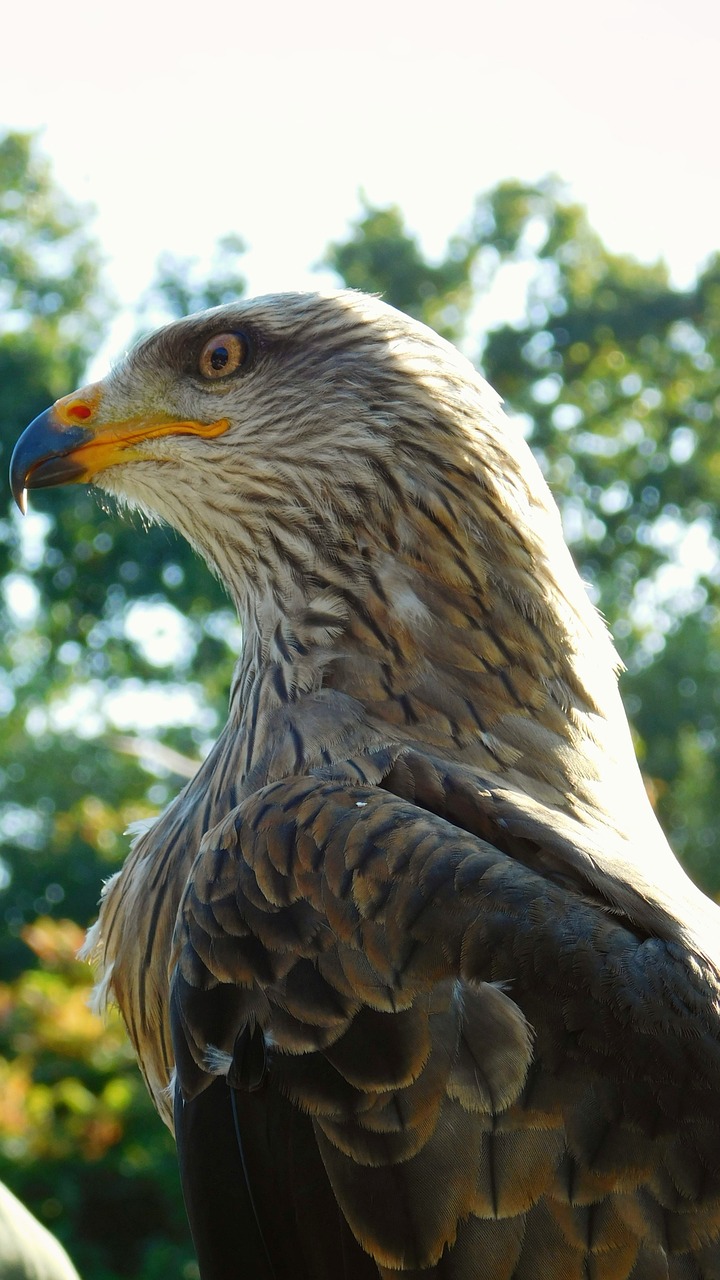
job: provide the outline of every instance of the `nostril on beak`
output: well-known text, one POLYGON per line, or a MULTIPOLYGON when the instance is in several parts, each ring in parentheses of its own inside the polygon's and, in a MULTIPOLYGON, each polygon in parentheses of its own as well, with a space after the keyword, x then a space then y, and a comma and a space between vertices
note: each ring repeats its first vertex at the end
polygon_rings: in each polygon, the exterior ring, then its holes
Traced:
POLYGON ((93 411, 92 407, 83 401, 74 401, 64 407, 64 411, 67 418, 76 421, 85 421, 91 418, 93 411))

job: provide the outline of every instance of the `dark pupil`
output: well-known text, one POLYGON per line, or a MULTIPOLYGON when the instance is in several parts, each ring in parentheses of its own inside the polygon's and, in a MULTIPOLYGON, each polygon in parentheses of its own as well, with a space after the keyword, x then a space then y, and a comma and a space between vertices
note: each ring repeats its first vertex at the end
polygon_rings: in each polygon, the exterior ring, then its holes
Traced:
POLYGON ((228 350, 223 346, 219 346, 213 350, 210 360, 211 365, 214 370, 221 370, 227 365, 229 358, 228 350))

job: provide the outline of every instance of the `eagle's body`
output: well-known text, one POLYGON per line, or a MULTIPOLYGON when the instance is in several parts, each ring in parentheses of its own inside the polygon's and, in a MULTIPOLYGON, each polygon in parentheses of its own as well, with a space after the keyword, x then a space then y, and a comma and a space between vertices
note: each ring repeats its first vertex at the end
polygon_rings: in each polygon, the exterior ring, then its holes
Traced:
POLYGON ((720 913, 683 876, 645 798, 617 688, 613 648, 564 547, 557 510, 526 445, 506 420, 492 391, 449 345, 402 315, 363 295, 283 295, 193 316, 150 337, 104 382, 65 399, 28 429, 14 460, 15 489, 84 478, 182 531, 225 582, 243 623, 244 642, 224 733, 194 779, 135 847, 105 894, 94 942, 107 990, 120 1005, 157 1107, 177 1132, 186 1199, 204 1280, 367 1280, 379 1275, 448 1280, 683 1280, 720 1277, 720 913))

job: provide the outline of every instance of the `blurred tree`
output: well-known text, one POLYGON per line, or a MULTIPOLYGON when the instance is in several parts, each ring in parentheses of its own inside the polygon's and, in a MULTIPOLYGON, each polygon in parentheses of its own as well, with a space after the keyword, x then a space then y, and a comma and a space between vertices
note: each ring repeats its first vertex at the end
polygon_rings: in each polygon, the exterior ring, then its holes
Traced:
POLYGON ((460 233, 451 240, 445 258, 435 265, 425 258, 415 237, 406 229, 401 211, 395 206, 374 209, 362 196, 362 213, 347 240, 329 246, 324 265, 330 266, 348 287, 380 294, 393 305, 430 325, 450 340, 456 340, 473 300, 473 282, 472 269, 477 256, 477 246, 460 233))
MULTIPOLYGON (((9 134, 0 140, 0 441, 5 467, 19 426, 79 380, 108 313, 108 301, 99 286, 99 252, 84 230, 84 211, 73 207, 54 186, 46 162, 39 157, 30 135, 9 134)), ((15 942, 23 919, 34 914, 47 895, 63 896, 41 839, 53 801, 44 787, 38 797, 36 744, 23 732, 28 709, 24 694, 30 687, 42 699, 53 683, 48 663, 62 636, 63 625, 50 600, 44 603, 28 573, 37 566, 48 522, 37 516, 24 528, 6 500, 7 517, 0 521, 0 567, 3 583, 0 611, 3 650, 0 705, 5 721, 0 750, 0 844, 2 863, 4 931, 0 943, 0 953, 4 966, 25 962, 26 950, 15 942), (18 690, 23 689, 23 706, 17 704, 18 690)), ((74 500, 64 497, 59 511, 71 509, 74 500)), ((61 765, 63 778, 69 769, 61 765)))
POLYGON ((230 303, 243 295, 246 289, 246 281, 239 264, 247 248, 241 237, 235 234, 227 234, 218 241, 209 264, 205 265, 197 259, 176 257, 170 254, 163 254, 158 262, 156 279, 141 300, 140 313, 142 317, 153 315, 152 325, 205 309, 230 303), (152 313, 159 313, 158 319, 152 313))
POLYGON ((0 984, 0 1172, 65 1246, 86 1280, 118 1280, 123 1277, 163 1280, 169 1275, 195 1280, 197 1276, 178 1185, 174 1143, 153 1112, 118 1015, 103 1021, 90 1012, 91 977, 87 966, 74 958, 85 932, 72 922, 41 918, 23 930, 23 942, 38 961, 10 983, 0 984))
POLYGON ((428 263, 397 209, 365 207, 345 243, 330 246, 327 261, 352 287, 369 288, 433 325, 444 315, 446 335, 467 347, 477 293, 494 285, 500 300, 504 273, 522 271, 527 291, 523 317, 490 330, 480 354, 483 371, 521 421, 561 506, 568 540, 594 596, 607 617, 629 670, 621 685, 636 729, 643 767, 654 781, 660 816, 676 848, 700 882, 716 894, 720 889, 720 815, 714 802, 720 783, 720 648, 718 525, 720 450, 712 425, 720 407, 720 257, 711 261, 690 290, 675 290, 662 263, 648 265, 609 252, 589 225, 585 211, 569 200, 557 178, 531 185, 507 181, 479 199, 468 226, 451 241, 441 262, 428 263))
MULTIPOLYGON (((139 537, 133 522, 99 506, 90 491, 73 487, 34 496, 25 522, 9 506, 0 526, 2 669, 0 676, 0 908, 6 928, 0 933, 0 1174, 65 1242, 82 1272, 94 1280, 195 1274, 179 1194, 171 1140, 155 1117, 118 1025, 105 1030, 84 1008, 90 977, 69 955, 95 911, 99 885, 126 855, 125 827, 163 807, 218 729, 240 636, 221 589, 183 543, 159 527, 139 537)), ((665 826, 693 871, 707 887, 719 889, 717 790, 720 766, 717 511, 720 457, 710 426, 719 398, 720 263, 711 263, 690 290, 674 290, 661 263, 649 267, 608 252, 556 179, 536 184, 504 183, 483 197, 438 262, 429 260, 395 208, 375 209, 366 202, 347 239, 328 250, 328 261, 347 284, 375 291, 432 325, 476 356, 477 303, 489 291, 498 302, 508 277, 521 278, 527 293, 522 318, 490 330, 482 353, 485 371, 522 420, 558 497, 573 549, 619 640, 629 671, 623 685, 665 826)), ((55 398, 80 384, 109 311, 85 214, 59 193, 31 138, 12 134, 0 140, 0 432, 6 459, 21 427, 55 398)), ((242 241, 231 236, 208 264, 166 258, 138 313, 143 327, 243 294, 242 241)))
MULTIPOLYGON (((184 681, 179 709, 169 712, 180 670, 185 674, 193 652, 209 648, 209 672, 229 653, 226 640, 211 633, 223 597, 213 583, 197 578, 191 554, 158 529, 138 560, 134 531, 101 511, 86 491, 78 488, 43 496, 23 522, 6 499, 6 515, 0 520, 1 622, 0 751, 0 1034, 0 1175, 65 1243, 83 1274, 101 1280, 143 1274, 144 1280, 197 1275, 182 1205, 171 1136, 158 1124, 119 1026, 108 1029, 85 1008, 91 982, 89 970, 68 958, 95 914, 99 886, 125 853, 124 827, 162 805, 170 769, 166 763, 149 775, 136 758, 114 750, 112 728, 138 730, 139 691, 158 686, 165 694, 164 708, 184 747, 196 753, 215 716, 184 681), (54 936, 51 919, 39 926, 35 918, 60 912, 80 921, 54 936), (183 595, 184 632, 172 631, 173 594, 183 595)), ((57 189, 32 137, 10 133, 0 139, 0 442, 6 460, 23 424, 58 397, 79 384, 111 310, 101 281, 99 250, 87 231, 87 211, 74 207, 57 189)))
POLYGON ((530 426, 530 439, 561 502, 569 541, 617 640, 628 669, 622 688, 637 731, 643 767, 655 782, 659 813, 673 845, 704 888, 720 891, 720 815, 713 800, 720 783, 720 653, 718 503, 720 496, 720 450, 713 424, 720 405, 720 258, 710 262, 689 290, 673 289, 663 264, 645 265, 607 251, 589 226, 584 209, 568 202, 555 182, 531 188, 505 183, 500 210, 490 198, 488 222, 504 232, 505 253, 527 255, 530 240, 538 267, 530 284, 526 320, 490 334, 483 354, 486 374, 530 426))
MULTIPOLYGON (((180 752, 197 758, 223 711, 238 632, 222 590, 174 533, 155 527, 140 542, 134 523, 105 508, 81 488, 35 495, 25 522, 11 508, 0 525, 3 589, 0 605, 4 642, 0 703, 6 726, 0 756, 0 878, 5 931, 0 938, 0 960, 7 975, 27 962, 20 931, 38 912, 67 910, 84 922, 94 916, 99 885, 126 848, 121 835, 127 823, 164 804, 172 768, 155 764, 152 778, 134 756, 120 757, 112 730, 154 738, 158 729, 180 752)), ((57 191, 29 136, 10 134, 0 144, 0 295, 5 306, 0 328, 0 428, 6 460, 22 425, 58 397, 79 384, 109 310, 100 282, 98 249, 82 229, 87 218, 57 191)), ((206 279, 199 278, 191 263, 164 259, 142 310, 153 313, 152 323, 237 295, 245 286, 237 264, 244 247, 238 237, 226 238, 206 279)))
MULTIPOLYGON (((86 211, 75 207, 54 187, 47 162, 39 157, 30 135, 14 133, 0 138, 0 417, 3 427, 11 425, 18 409, 41 408, 61 393, 67 377, 79 378, 108 312, 107 299, 98 287, 100 258, 97 247, 85 234, 86 211)), ((7 449, 7 431, 1 434, 7 449)))

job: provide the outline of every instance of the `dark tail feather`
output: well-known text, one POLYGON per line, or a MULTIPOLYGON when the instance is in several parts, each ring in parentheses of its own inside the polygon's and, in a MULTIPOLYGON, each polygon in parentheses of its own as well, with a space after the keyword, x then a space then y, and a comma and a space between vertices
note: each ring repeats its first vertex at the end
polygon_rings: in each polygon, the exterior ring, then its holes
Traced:
POLYGON ((252 1093, 232 1089, 219 1078, 190 1102, 184 1103, 176 1087, 176 1134, 184 1197, 202 1280, 378 1280, 378 1266, 356 1241, 333 1195, 316 1140, 312 1121, 268 1085, 252 1093))
POLYGON ((183 1193, 202 1280, 279 1280, 271 1264, 248 1185, 241 1148, 238 1143, 231 1102, 231 1089, 220 1078, 190 1102, 184 1103, 179 1087, 175 1089, 175 1129, 183 1193))

